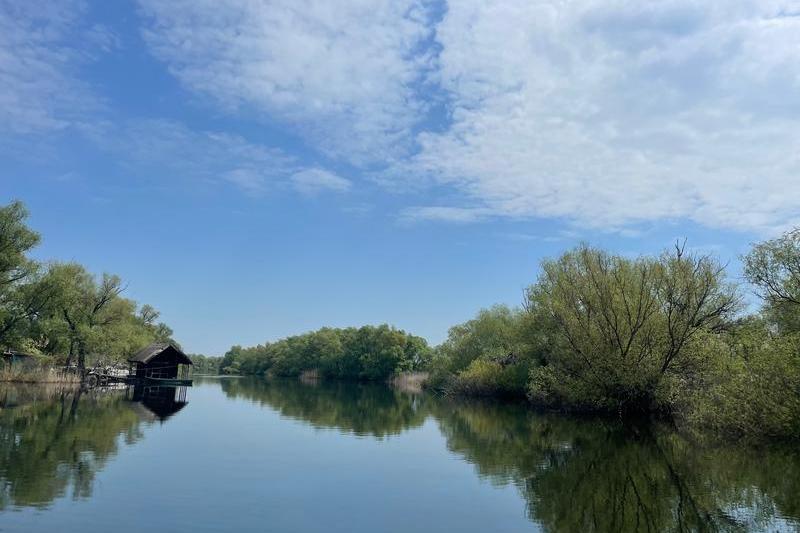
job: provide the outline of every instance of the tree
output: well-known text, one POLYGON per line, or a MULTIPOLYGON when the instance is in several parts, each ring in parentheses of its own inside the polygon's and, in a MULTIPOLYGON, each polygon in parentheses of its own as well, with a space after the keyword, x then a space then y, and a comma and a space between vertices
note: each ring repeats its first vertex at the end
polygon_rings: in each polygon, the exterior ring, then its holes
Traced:
POLYGON ((496 305, 489 309, 482 309, 474 319, 450 328, 447 339, 440 348, 440 355, 446 358, 449 370, 453 372, 458 372, 468 367, 472 361, 481 357, 503 358, 511 354, 520 357, 527 349, 523 337, 522 325, 524 318, 523 313, 518 310, 514 310, 504 305, 496 305))
POLYGON ((28 228, 24 223, 29 214, 21 202, 16 201, 5 207, 0 207, 0 290, 6 289, 14 284, 23 280, 36 271, 36 264, 27 258, 26 253, 39 243, 40 238, 38 234, 28 228))
POLYGON ((87 353, 102 354, 116 358, 129 355, 154 340, 172 342, 172 330, 162 322, 158 322, 159 314, 152 306, 145 305, 138 309, 135 302, 121 297, 123 287, 119 277, 105 274, 98 280, 79 264, 55 264, 46 270, 26 255, 39 241, 39 235, 27 227, 26 221, 28 214, 21 202, 15 202, 0 208, 0 348, 13 348, 55 357, 67 352, 67 363, 77 360, 79 367, 85 367, 87 353))
POLYGON ((219 369, 222 358, 213 356, 207 356, 200 354, 188 354, 193 363, 194 367, 194 375, 217 375, 220 371, 219 369))
POLYGON ((528 290, 527 306, 538 324, 552 324, 545 366, 534 370, 530 391, 532 398, 540 402, 571 405, 581 408, 624 411, 656 409, 666 377, 691 375, 703 362, 696 359, 690 345, 701 333, 720 330, 735 310, 738 301, 734 287, 725 284, 723 268, 712 257, 687 254, 681 245, 657 258, 628 259, 585 246, 581 246, 556 260, 543 262, 541 279, 528 290))
POLYGON ((21 202, 16 201, 4 207, 0 207, 0 347, 7 347, 20 343, 22 334, 21 328, 40 312, 51 296, 50 286, 46 283, 42 283, 38 276, 39 268, 37 263, 29 259, 26 254, 37 245, 40 239, 38 234, 27 227, 25 223, 29 214, 21 202))
POLYGON ((449 394, 492 396, 525 396, 527 380, 531 366, 538 364, 538 354, 529 334, 531 330, 527 326, 528 316, 523 310, 510 308, 504 305, 496 305, 488 309, 482 309, 475 318, 450 328, 447 340, 438 347, 437 354, 430 364, 431 376, 428 384, 433 388, 449 394))
POLYGON ((103 335, 132 315, 135 309, 134 303, 119 296, 125 290, 118 276, 104 274, 99 282, 80 265, 73 263, 52 265, 48 273, 54 286, 58 287, 56 299, 50 311, 57 322, 63 320, 68 341, 69 350, 67 358, 68 365, 77 357, 77 368, 85 368, 86 357, 90 350, 95 350, 105 340, 112 337, 103 335))
POLYGON ((384 324, 379 326, 366 326, 359 328, 323 328, 316 331, 289 337, 270 343, 247 348, 233 346, 221 359, 220 372, 232 374, 246 374, 261 375, 268 373, 279 376, 297 376, 306 371, 318 370, 325 377, 344 379, 385 380, 395 373, 421 369, 430 360, 430 349, 425 340, 384 324))
POLYGON ((749 282, 756 286, 759 294, 765 301, 767 314, 781 328, 788 331, 800 331, 800 227, 775 239, 756 244, 744 258, 744 273, 749 282))
POLYGON ((220 373, 227 374, 236 374, 239 370, 238 359, 241 357, 243 349, 240 345, 234 345, 222 356, 219 367, 220 373))

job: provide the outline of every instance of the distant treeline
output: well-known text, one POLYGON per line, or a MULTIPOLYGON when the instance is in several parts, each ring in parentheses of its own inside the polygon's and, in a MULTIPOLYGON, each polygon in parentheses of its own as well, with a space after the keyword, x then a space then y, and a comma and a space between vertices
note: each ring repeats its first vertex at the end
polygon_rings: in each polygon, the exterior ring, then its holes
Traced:
POLYGON ((428 366, 433 353, 424 339, 386 325, 355 328, 325 328, 312 332, 249 348, 233 346, 220 361, 220 373, 260 375, 269 374, 277 376, 297 376, 306 371, 315 371, 322 377, 342 379, 385 380, 397 372, 422 370, 428 366))
POLYGON ((221 357, 207 356, 196 354, 188 354, 193 363, 193 373, 196 375, 216 375, 220 373, 220 364, 222 359, 221 357))
POLYGON ((158 321, 159 313, 149 305, 140 306, 135 302, 122 296, 125 286, 118 276, 107 274, 95 276, 79 264, 54 262, 43 265, 31 259, 27 254, 39 243, 40 237, 25 224, 28 214, 21 201, 0 207, 0 350, 8 349, 32 355, 47 364, 74 364, 83 368, 89 359, 122 360, 149 343, 156 341, 173 342, 170 328, 158 321))

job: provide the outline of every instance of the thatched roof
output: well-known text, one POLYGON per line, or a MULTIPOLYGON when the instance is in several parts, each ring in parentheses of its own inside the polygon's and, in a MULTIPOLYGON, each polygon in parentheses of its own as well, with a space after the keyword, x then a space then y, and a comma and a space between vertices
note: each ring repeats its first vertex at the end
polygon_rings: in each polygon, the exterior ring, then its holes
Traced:
POLYGON ((128 359, 128 361, 146 364, 156 357, 166 352, 171 351, 180 364, 185 364, 192 365, 192 360, 180 350, 170 343, 153 343, 138 352, 128 359))

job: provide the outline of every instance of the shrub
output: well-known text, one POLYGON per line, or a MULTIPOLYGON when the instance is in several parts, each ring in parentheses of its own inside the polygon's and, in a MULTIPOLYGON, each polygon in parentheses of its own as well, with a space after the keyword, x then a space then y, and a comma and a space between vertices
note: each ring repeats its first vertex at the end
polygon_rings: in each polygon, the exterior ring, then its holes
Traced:
POLYGON ((800 438, 800 335, 771 335, 762 329, 756 338, 752 337, 752 331, 739 332, 731 337, 731 353, 719 359, 702 386, 687 388, 684 402, 677 403, 676 418, 693 431, 710 431, 730 438, 773 439, 800 438))
POLYGON ((526 365, 520 364, 503 365, 495 361, 484 359, 474 359, 465 370, 457 374, 453 380, 448 384, 447 392, 459 394, 479 396, 524 397, 528 375, 528 369, 526 365))
POLYGON ((734 289, 725 283, 721 266, 711 257, 686 255, 681 247, 658 258, 627 259, 581 245, 555 261, 545 261, 538 282, 528 290, 528 308, 535 319, 530 323, 541 325, 548 334, 545 359, 548 366, 533 370, 529 389, 530 399, 546 405, 625 412, 648 411, 666 408, 658 401, 663 396, 666 383, 678 374, 693 375, 703 363, 691 348, 702 334, 722 328, 736 307, 737 299, 734 289))

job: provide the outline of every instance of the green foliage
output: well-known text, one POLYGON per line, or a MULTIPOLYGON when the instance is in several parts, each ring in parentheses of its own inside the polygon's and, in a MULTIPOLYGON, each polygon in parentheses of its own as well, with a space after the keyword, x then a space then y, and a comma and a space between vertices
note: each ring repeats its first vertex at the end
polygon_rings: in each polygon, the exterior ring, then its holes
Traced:
POLYGON ((528 306, 535 324, 544 325, 543 330, 548 331, 545 366, 533 369, 529 391, 531 398, 539 404, 593 410, 622 411, 649 411, 666 407, 658 400, 665 394, 664 387, 673 376, 685 376, 700 371, 706 363, 692 347, 701 334, 720 330, 736 309, 737 299, 734 289, 725 282, 722 267, 710 257, 686 254, 680 247, 657 258, 630 259, 582 246, 553 261, 544 261, 539 281, 528 290, 528 306))
POLYGON ((39 236, 25 225, 27 212, 21 203, 15 202, 0 209, 0 349, 9 348, 50 357, 51 362, 76 363, 83 368, 89 359, 122 360, 152 341, 171 341, 172 332, 165 324, 157 322, 158 312, 147 304, 137 310, 137 303, 121 296, 124 287, 119 277, 104 273, 99 279, 77 263, 54 263, 45 269, 27 257, 27 253, 39 242, 39 236))
POLYGON ((135 443, 141 436, 141 420, 123 394, 99 394, 85 393, 79 388, 56 390, 38 387, 10 387, 6 385, 2 391, 2 397, 16 407, 0 409, 0 481, 6 489, 0 495, 0 510, 21 506, 47 507, 58 497, 69 494, 76 500, 91 497, 95 477, 116 454, 122 442, 135 443))
POLYGON ((219 374, 222 361, 221 357, 206 356, 199 354, 188 354, 193 363, 193 373, 196 375, 215 375, 219 374))
POLYGON ((756 286, 764 301, 766 314, 782 330, 788 332, 800 332, 800 229, 795 229, 778 238, 757 244, 753 248, 744 258, 744 272, 747 279, 756 286))
POLYGON ((482 309, 474 319, 450 328, 448 338, 440 348, 440 356, 446 358, 448 369, 453 372, 458 372, 464 370, 475 360, 479 358, 498 358, 513 354, 520 354, 527 351, 522 325, 525 315, 519 310, 502 305, 497 305, 489 309, 482 309))
POLYGON ((720 356, 715 360, 715 364, 704 377, 703 382, 687 388, 677 403, 676 416, 692 430, 704 430, 731 438, 785 439, 800 438, 800 334, 774 334, 765 320, 750 317, 736 326, 726 339, 730 352, 719 350, 720 356))
POLYGON ((739 307, 736 288, 725 279, 724 269, 712 257, 687 254, 681 245, 656 257, 632 259, 581 246, 554 260, 545 261, 538 281, 527 290, 524 312, 501 306, 481 311, 476 318, 453 328, 428 367, 431 374, 427 387, 452 393, 489 396, 513 395, 523 388, 536 405, 560 409, 627 413, 656 412, 670 417, 690 432, 741 438, 800 438, 800 308, 795 301, 800 298, 800 234, 796 231, 755 247, 745 260, 748 278, 759 287, 765 299, 763 314, 736 318, 739 307))
POLYGON ((536 331, 529 327, 529 316, 521 310, 497 305, 489 309, 482 309, 475 318, 450 329, 448 338, 439 348, 430 366, 431 376, 427 386, 449 393, 483 395, 524 396, 526 379, 531 367, 538 364, 539 354, 533 341, 536 331))
POLYGON ((422 370, 429 360, 431 351, 424 339, 410 335, 387 325, 340 329, 325 328, 312 332, 249 348, 234 346, 223 356, 220 366, 221 372, 230 374, 261 375, 268 373, 278 376, 297 376, 305 371, 318 370, 323 377, 343 379, 384 380, 396 372, 422 370))
POLYGON ((271 408, 287 418, 304 421, 319 429, 335 429, 361 436, 384 438, 422 425, 428 415, 422 398, 406 394, 380 384, 367 382, 349 383, 338 381, 316 381, 305 383, 299 380, 267 380, 243 378, 221 381, 221 388, 229 398, 243 398, 271 408))
POLYGON ((495 361, 483 358, 477 358, 472 361, 467 368, 457 374, 448 384, 447 391, 451 393, 479 396, 511 397, 524 395, 529 372, 527 366, 521 364, 503 365, 495 361))
POLYGON ((39 235, 25 226, 28 213, 22 203, 17 201, 5 206, 0 207, 0 348, 20 343, 25 337, 25 324, 39 312, 48 299, 48 292, 45 286, 38 282, 39 265, 27 257, 27 253, 39 243, 39 235))

